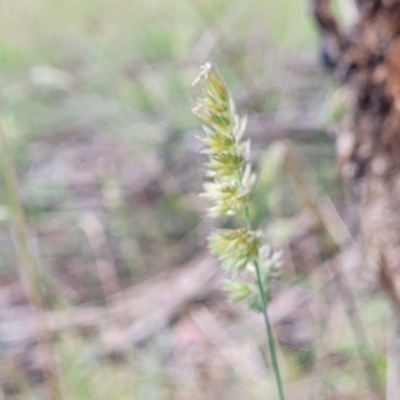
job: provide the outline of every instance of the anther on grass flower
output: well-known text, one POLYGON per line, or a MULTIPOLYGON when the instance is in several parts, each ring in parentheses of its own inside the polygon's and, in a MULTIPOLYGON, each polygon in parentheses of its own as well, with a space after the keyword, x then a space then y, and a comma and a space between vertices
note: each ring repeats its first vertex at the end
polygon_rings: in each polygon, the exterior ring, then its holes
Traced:
POLYGON ((220 229, 209 236, 209 245, 211 252, 217 256, 225 270, 238 279, 246 269, 253 278, 253 282, 233 281, 226 283, 224 290, 230 294, 233 301, 246 301, 249 307, 263 313, 268 339, 270 354, 280 400, 284 399, 274 340, 267 312, 267 305, 271 298, 271 282, 277 275, 280 264, 280 254, 273 252, 269 246, 263 244, 261 231, 253 230, 250 218, 249 204, 255 180, 250 163, 250 141, 243 138, 248 118, 237 115, 233 100, 220 73, 208 62, 202 69, 194 84, 202 82, 201 95, 193 112, 203 123, 204 136, 198 139, 205 145, 204 153, 209 157, 206 166, 206 176, 208 180, 204 185, 204 195, 210 202, 209 214, 214 217, 225 215, 243 215, 245 222, 245 227, 238 229, 220 229))

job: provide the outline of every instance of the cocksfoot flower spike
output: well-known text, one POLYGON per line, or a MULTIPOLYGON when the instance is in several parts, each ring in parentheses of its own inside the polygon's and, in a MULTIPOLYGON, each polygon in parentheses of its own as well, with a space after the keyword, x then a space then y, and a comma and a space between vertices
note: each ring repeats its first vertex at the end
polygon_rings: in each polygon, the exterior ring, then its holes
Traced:
POLYGON ((211 251, 221 261, 222 267, 236 279, 227 283, 224 288, 230 295, 233 301, 246 301, 249 306, 263 313, 267 332, 271 359, 280 400, 284 398, 274 340, 267 312, 267 305, 271 298, 271 281, 277 277, 280 264, 280 253, 272 251, 268 245, 263 245, 262 231, 253 229, 250 217, 250 201, 256 178, 250 163, 251 147, 250 142, 245 136, 247 117, 237 114, 233 100, 222 77, 215 67, 208 63, 202 67, 199 76, 193 84, 201 84, 201 94, 192 112, 202 121, 204 134, 199 140, 204 146, 204 152, 207 156, 206 173, 207 180, 204 184, 202 196, 206 197, 210 202, 209 215, 213 217, 240 215, 244 217, 244 227, 237 229, 219 229, 209 236, 209 246, 211 251), (244 276, 253 276, 252 280, 239 280, 244 276))

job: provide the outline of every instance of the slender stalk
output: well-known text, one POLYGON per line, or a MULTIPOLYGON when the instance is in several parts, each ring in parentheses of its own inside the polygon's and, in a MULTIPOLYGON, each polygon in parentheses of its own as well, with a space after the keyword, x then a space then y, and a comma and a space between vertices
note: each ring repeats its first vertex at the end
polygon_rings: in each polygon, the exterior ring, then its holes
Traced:
POLYGON ((28 297, 33 311, 36 324, 39 345, 43 351, 44 365, 45 383, 47 387, 49 400, 59 400, 62 398, 57 374, 57 365, 53 348, 49 332, 46 326, 46 317, 43 310, 43 302, 35 259, 29 244, 29 239, 25 215, 19 197, 19 188, 15 165, 12 153, 12 147, 9 142, 9 136, 7 126, 3 116, 0 115, 0 141, 5 180, 8 193, 9 203, 12 214, 12 220, 16 235, 16 239, 20 254, 21 260, 22 271, 26 278, 28 286, 28 297))
MULTIPOLYGON (((257 278, 257 285, 260 292, 261 299, 262 303, 262 312, 264 319, 268 340, 268 344, 271 360, 273 370, 277 388, 280 400, 284 400, 284 394, 282 382, 280 373, 279 364, 277 358, 276 347, 271 325, 269 320, 268 313, 268 303, 264 288, 263 287, 259 264, 258 261, 255 261, 255 266, 257 278)), ((247 205, 245 208, 245 217, 246 225, 249 230, 252 230, 252 226, 250 217, 249 212, 249 208, 247 205)))

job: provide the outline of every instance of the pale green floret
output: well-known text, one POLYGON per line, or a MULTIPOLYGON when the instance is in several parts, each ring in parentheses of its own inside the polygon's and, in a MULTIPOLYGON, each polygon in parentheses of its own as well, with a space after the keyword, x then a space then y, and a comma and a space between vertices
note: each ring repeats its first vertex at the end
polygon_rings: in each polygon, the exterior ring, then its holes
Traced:
POLYGON ((200 118, 206 124, 219 129, 225 129, 232 130, 233 116, 235 112, 230 96, 223 80, 215 69, 208 62, 203 68, 198 78, 194 83, 203 78, 205 82, 205 86, 202 93, 203 97, 198 100, 198 105, 193 110, 194 114, 200 118))
POLYGON ((224 286, 224 291, 228 293, 229 294, 232 301, 236 302, 244 300, 248 297, 249 297, 253 290, 253 285, 249 283, 245 282, 229 281, 231 282, 227 282, 224 286))
POLYGON ((237 177, 243 170, 246 164, 246 160, 244 159, 243 155, 226 151, 222 151, 209 157, 210 160, 207 164, 207 174, 210 178, 214 178, 221 179, 227 178, 231 179, 237 177))
POLYGON ((235 215, 241 213, 246 205, 248 204, 250 196, 250 191, 243 188, 236 180, 221 182, 222 181, 207 182, 203 185, 204 189, 202 196, 208 198, 214 205, 209 210, 210 216, 215 217, 223 215, 235 215))
POLYGON ((245 116, 240 117, 234 113, 233 117, 234 123, 233 135, 237 143, 238 143, 242 140, 247 124, 247 117, 245 116))
POLYGON ((225 230, 220 230, 212 234, 209 239, 210 250, 219 258, 224 268, 234 273, 239 273, 243 271, 248 263, 257 260, 259 252, 261 234, 258 232, 241 229, 232 230, 224 229, 225 230))
MULTIPOLYGON (((280 251, 276 252, 272 251, 271 246, 265 245, 259 248, 258 260, 260 267, 261 282, 262 282, 265 299, 269 302, 272 298, 271 285, 272 281, 278 278, 280 271, 281 264, 282 264, 280 251)), ((263 308, 263 304, 259 289, 254 282, 229 282, 224 286, 224 290, 229 294, 231 300, 235 302, 245 300, 249 307, 257 311, 262 311, 263 308)), ((251 272, 256 276, 256 271, 254 263, 248 263, 246 266, 246 271, 251 272)))
MULTIPOLYGON (((254 289, 249 297, 247 303, 250 308, 256 311, 261 312, 262 312, 263 308, 264 308, 263 303, 263 301, 260 293, 257 287, 255 286, 254 285, 254 289)), ((264 287, 264 294, 266 301, 270 301, 272 297, 271 290, 269 286, 264 287)))
POLYGON ((260 249, 259 254, 259 259, 261 266, 260 272, 264 283, 267 284, 271 281, 278 278, 280 274, 280 270, 282 263, 282 251, 272 251, 271 247, 267 245, 263 245, 260 249))
POLYGON ((252 173, 251 167, 248 163, 245 167, 243 172, 241 184, 245 191, 246 190, 251 191, 256 181, 256 175, 252 173))
MULTIPOLYGON (((262 311, 263 307, 263 303, 258 287, 254 283, 242 282, 237 282, 231 281, 224 285, 224 290, 229 296, 232 301, 235 302, 246 300, 247 305, 252 309, 256 311, 262 311)), ((264 294, 269 301, 271 298, 271 291, 267 285, 264 289, 264 294)))
MULTIPOLYGON (((223 151, 228 151, 232 150, 235 145, 234 139, 230 136, 225 135, 219 132, 215 133, 198 139, 207 147, 204 151, 205 154, 212 155, 217 154, 223 151)), ((204 127, 205 132, 209 128, 204 127)))

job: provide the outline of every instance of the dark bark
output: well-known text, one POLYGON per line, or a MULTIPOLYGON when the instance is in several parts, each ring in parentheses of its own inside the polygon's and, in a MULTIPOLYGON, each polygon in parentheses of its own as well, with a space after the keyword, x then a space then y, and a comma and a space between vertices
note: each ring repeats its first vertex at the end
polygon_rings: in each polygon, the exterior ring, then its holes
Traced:
POLYGON ((346 160, 348 171, 352 171, 352 176, 361 200, 361 212, 360 227, 362 236, 367 246, 369 268, 376 273, 384 289, 393 301, 400 318, 400 0, 358 0, 359 18, 355 25, 345 31, 341 30, 329 6, 329 0, 313 0, 314 13, 325 42, 329 44, 326 50, 329 56, 334 62, 334 73, 350 89, 352 121, 350 126, 352 148, 346 160))

